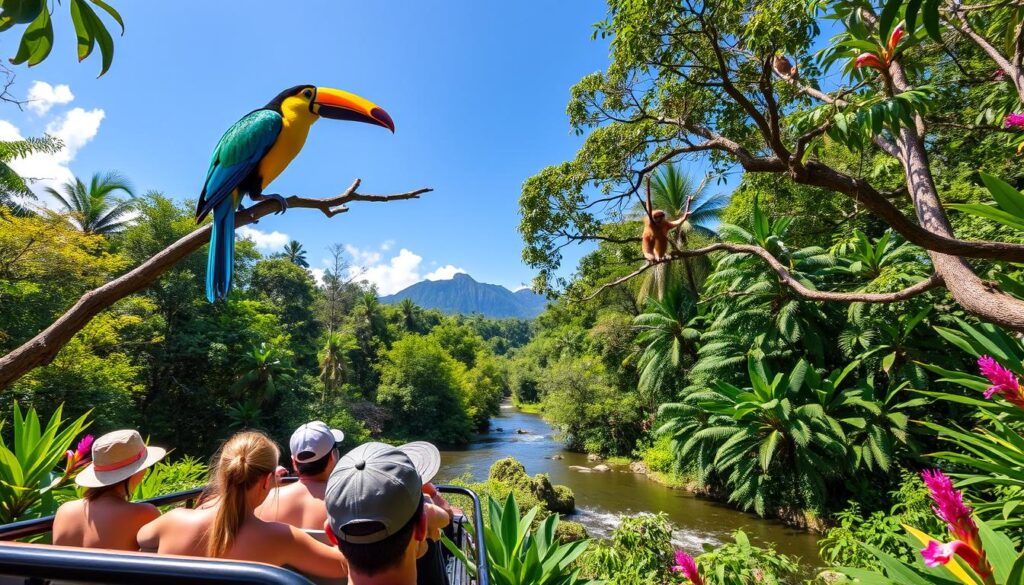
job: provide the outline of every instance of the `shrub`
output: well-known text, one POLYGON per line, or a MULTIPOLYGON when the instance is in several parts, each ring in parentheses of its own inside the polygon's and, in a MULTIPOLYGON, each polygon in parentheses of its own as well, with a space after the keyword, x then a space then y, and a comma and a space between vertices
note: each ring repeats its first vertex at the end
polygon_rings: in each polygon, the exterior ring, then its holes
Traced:
MULTIPOLYGON (((488 521, 484 528, 487 545, 486 551, 491 579, 494 583, 504 585, 571 585, 588 582, 578 578, 579 570, 572 565, 590 544, 588 540, 577 540, 568 544, 562 544, 555 538, 560 520, 557 515, 550 515, 533 529, 534 520, 541 511, 540 507, 534 507, 524 514, 520 513, 520 507, 513 494, 509 494, 503 505, 492 498, 488 498, 488 521)), ((444 545, 472 571, 475 565, 460 548, 444 537, 444 545)))
POLYGON ((619 526, 615 529, 609 542, 603 543, 581 560, 583 572, 589 576, 606 580, 617 585, 656 585, 670 581, 673 549, 671 542, 672 525, 663 513, 658 515, 645 514, 624 518, 619 526))

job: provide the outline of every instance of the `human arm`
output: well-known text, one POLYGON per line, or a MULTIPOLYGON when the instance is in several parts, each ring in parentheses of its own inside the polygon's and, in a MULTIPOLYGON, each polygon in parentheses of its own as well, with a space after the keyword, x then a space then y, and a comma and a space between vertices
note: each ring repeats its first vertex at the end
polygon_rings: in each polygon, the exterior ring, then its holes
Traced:
MULTIPOLYGON (((139 530, 136 538, 140 550, 145 551, 157 551, 159 547, 161 527, 166 520, 166 516, 158 516, 158 517, 144 525, 139 530)), ((168 515, 174 514, 173 509, 168 515)))
POLYGON ((292 567, 303 573, 324 577, 348 577, 348 564, 338 548, 327 545, 317 540, 302 530, 288 525, 290 536, 282 563, 292 567))

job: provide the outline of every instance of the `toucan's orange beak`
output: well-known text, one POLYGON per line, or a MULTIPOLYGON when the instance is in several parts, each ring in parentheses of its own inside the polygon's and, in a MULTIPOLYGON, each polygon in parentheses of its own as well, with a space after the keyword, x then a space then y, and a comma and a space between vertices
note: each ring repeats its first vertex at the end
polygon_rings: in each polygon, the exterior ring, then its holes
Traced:
POLYGON ((383 109, 366 99, 351 93, 332 88, 318 87, 310 108, 314 113, 326 118, 362 122, 382 126, 394 132, 395 128, 393 120, 383 109))

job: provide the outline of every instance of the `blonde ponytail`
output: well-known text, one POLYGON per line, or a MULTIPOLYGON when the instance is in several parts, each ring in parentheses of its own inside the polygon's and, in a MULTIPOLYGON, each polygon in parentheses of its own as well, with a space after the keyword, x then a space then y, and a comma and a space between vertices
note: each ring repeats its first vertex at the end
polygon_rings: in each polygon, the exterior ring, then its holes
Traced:
POLYGON ((220 500, 213 524, 210 526, 207 537, 207 555, 213 557, 221 557, 230 549, 241 527, 246 515, 246 492, 259 480, 274 472, 278 463, 279 451, 277 446, 269 437, 259 432, 241 432, 230 438, 223 446, 216 463, 215 483, 220 500))

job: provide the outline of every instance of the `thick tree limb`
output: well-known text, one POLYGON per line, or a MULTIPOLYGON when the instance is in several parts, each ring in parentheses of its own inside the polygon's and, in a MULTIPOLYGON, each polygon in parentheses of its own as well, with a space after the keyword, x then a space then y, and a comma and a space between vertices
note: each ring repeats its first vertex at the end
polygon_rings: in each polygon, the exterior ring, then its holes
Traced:
MULTIPOLYGON (((43 331, 8 354, 0 358, 0 390, 7 388, 13 382, 32 369, 50 363, 62 348, 97 314, 129 295, 144 289, 177 263, 209 242, 211 225, 207 224, 183 237, 129 272, 85 294, 65 313, 43 331)), ((349 211, 345 204, 355 201, 382 202, 417 198, 433 189, 425 188, 394 195, 367 195, 356 192, 361 182, 357 178, 351 186, 338 196, 323 199, 292 196, 287 198, 288 206, 292 208, 318 209, 328 217, 349 211)), ((281 209, 275 200, 264 200, 236 214, 236 228, 253 223, 265 216, 281 209)))
MULTIPOLYGON (((905 300, 932 289, 943 286, 943 279, 936 273, 923 280, 902 290, 888 293, 866 293, 821 291, 809 288, 797 280, 781 262, 765 249, 755 245, 718 242, 704 247, 688 250, 681 250, 670 253, 664 263, 691 257, 704 256, 716 251, 724 251, 749 254, 757 256, 770 266, 778 277, 781 284, 789 288, 798 296, 808 300, 828 302, 839 302, 890 303, 905 300)), ((606 289, 618 286, 636 277, 658 263, 646 263, 640 268, 625 276, 603 285, 583 300, 591 300, 606 289)))

